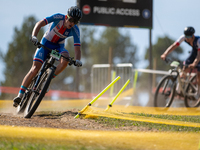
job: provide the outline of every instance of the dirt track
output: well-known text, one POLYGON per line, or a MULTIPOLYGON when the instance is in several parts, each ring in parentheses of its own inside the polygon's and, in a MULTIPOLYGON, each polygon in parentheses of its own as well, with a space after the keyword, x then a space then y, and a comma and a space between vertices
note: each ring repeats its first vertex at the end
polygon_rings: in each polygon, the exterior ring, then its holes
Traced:
MULTIPOLYGON (((120 126, 111 125, 111 123, 105 121, 103 124, 99 119, 93 120, 95 119, 85 119, 82 117, 75 119, 73 118, 77 115, 78 111, 82 109, 88 102, 88 101, 77 100, 65 101, 43 101, 38 109, 31 118, 32 119, 27 119, 23 118, 23 116, 16 115, 16 108, 12 108, 12 101, 7 100, 9 101, 0 101, 0 125, 21 126, 33 127, 52 128, 72 129, 91 130, 102 130, 135 131, 156 131, 154 130, 138 126, 124 126, 118 127, 120 126), (78 103, 80 108, 76 108, 72 109, 72 108, 77 106, 78 103), (70 107, 71 108, 66 108, 66 106, 70 107)), ((199 110, 199 109, 174 108, 170 108, 169 110, 163 112, 150 107, 151 108, 133 107, 129 107, 131 108, 126 107, 126 111, 132 110, 136 113, 145 113, 154 114, 163 113, 181 115, 200 115, 199 110)), ((121 109, 121 107, 115 106, 111 108, 116 110, 121 109)))
POLYGON ((73 109, 74 110, 70 110, 61 112, 37 112, 31 117, 33 118, 27 119, 23 118, 23 116, 16 115, 12 113, 0 113, 0 125, 19 126, 36 127, 53 128, 72 129, 91 130, 124 130, 122 131, 129 130, 136 131, 140 130, 141 131, 145 131, 145 130, 149 131, 149 129, 146 129, 142 127, 128 126, 130 127, 120 127, 116 128, 113 126, 109 126, 105 124, 101 124, 96 121, 92 119, 85 119, 82 117, 75 119, 74 120, 74 116, 79 112, 77 110, 73 109))
POLYGON ((124 127, 117 127, 117 128, 113 125, 108 125, 107 123, 103 124, 98 122, 98 120, 90 119, 85 119, 82 117, 75 119, 74 118, 77 114, 80 109, 74 108, 76 109, 70 109, 72 108, 78 104, 80 104, 80 108, 82 108, 90 101, 81 101, 82 103, 78 101, 73 100, 69 102, 70 101, 58 101, 60 102, 44 101, 42 102, 38 109, 30 119, 26 119, 21 115, 16 115, 16 110, 12 105, 12 101, 8 100, 10 101, 0 101, 0 125, 19 126, 33 127, 52 128, 72 129, 89 130, 107 130, 114 131, 112 130, 123 131, 130 131, 128 130, 137 131, 150 131, 150 130, 143 127, 132 126, 124 127), (66 106, 72 107, 67 109, 66 109, 65 105, 66 106))

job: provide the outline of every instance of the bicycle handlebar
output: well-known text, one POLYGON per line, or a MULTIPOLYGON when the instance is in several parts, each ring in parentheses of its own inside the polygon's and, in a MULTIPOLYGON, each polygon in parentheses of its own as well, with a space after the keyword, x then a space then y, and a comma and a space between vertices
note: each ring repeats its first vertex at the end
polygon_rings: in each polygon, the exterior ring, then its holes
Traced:
MULTIPOLYGON (((184 64, 180 61, 177 61, 180 63, 181 69, 184 65, 186 68, 189 68, 189 65, 188 64, 184 64)), ((166 57, 165 60, 166 63, 170 63, 173 62, 170 58, 166 57)), ((198 66, 193 67, 196 68, 198 68, 198 66)))
MULTIPOLYGON (((61 54, 61 57, 65 58, 65 59, 70 62, 68 63, 71 67, 72 63, 75 67, 76 65, 77 67, 76 62, 73 57, 67 57, 61 54)), ((39 42, 37 42, 36 46, 39 48, 43 47, 45 49, 49 50, 50 52, 53 50, 45 46, 39 42)), ((59 50, 54 49, 57 51, 59 50)))
POLYGON ((164 61, 167 63, 172 61, 170 60, 172 59, 170 59, 166 57, 164 61))

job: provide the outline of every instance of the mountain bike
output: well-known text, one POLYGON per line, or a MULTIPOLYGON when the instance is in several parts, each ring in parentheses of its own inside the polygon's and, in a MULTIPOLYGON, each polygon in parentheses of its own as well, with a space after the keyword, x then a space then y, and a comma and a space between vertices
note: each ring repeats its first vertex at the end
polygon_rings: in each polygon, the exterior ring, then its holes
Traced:
POLYGON ((164 76, 160 81, 157 86, 154 97, 154 106, 157 107, 170 107, 173 101, 175 96, 178 96, 183 98, 184 99, 184 103, 186 107, 198 107, 200 104, 200 98, 197 97, 198 87, 197 81, 197 77, 196 73, 192 73, 192 68, 189 73, 184 73, 182 69, 183 65, 180 62, 176 61, 172 61, 168 59, 166 59, 166 62, 170 62, 171 63, 170 66, 174 68, 169 70, 169 75, 164 76), (181 78, 180 75, 183 72, 186 77, 185 79, 181 78))
POLYGON ((17 108, 17 114, 25 113, 24 114, 24 118, 31 118, 31 117, 34 113, 38 107, 43 98, 47 92, 49 86, 53 77, 53 76, 56 69, 56 66, 53 64, 57 61, 55 60, 59 61, 62 57, 68 61, 69 61, 69 65, 71 66, 72 64, 76 66, 75 63, 75 61, 73 57, 66 57, 58 52, 59 51, 55 49, 55 50, 49 48, 43 45, 38 42, 37 45, 38 48, 42 47, 45 49, 50 51, 50 52, 47 57, 47 58, 42 65, 37 75, 32 79, 31 83, 25 92, 25 93, 20 103, 17 108))

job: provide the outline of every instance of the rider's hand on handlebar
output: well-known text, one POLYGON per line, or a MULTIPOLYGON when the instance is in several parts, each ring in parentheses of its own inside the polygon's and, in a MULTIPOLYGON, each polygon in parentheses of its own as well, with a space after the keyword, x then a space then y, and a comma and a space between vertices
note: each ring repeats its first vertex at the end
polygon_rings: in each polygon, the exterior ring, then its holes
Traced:
POLYGON ((82 62, 80 60, 76 60, 75 62, 75 66, 80 67, 82 66, 82 62))
POLYGON ((191 70, 192 69, 196 67, 196 65, 197 64, 193 63, 188 66, 191 70))
POLYGON ((162 54, 161 57, 162 60, 165 60, 166 59, 166 55, 164 54, 162 54))
POLYGON ((36 36, 32 36, 30 40, 32 42, 34 42, 32 43, 36 46, 38 42, 38 40, 36 36))

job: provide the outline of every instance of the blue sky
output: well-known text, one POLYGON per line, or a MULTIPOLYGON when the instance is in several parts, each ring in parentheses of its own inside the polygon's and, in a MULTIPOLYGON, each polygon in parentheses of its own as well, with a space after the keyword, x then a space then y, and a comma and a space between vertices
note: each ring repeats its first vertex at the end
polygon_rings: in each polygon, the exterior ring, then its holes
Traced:
MULTIPOLYGON (((175 40, 179 38, 179 36, 183 34, 183 29, 187 26, 193 26, 196 31, 195 35, 200 35, 200 26, 199 21, 200 7, 200 0, 153 0, 153 18, 152 41, 152 45, 156 42, 158 37, 166 35, 175 40)), ((27 0, 1 0, 0 11, 0 16, 1 20, 0 27, 0 44, 0 50, 5 53, 7 51, 9 42, 12 42, 12 38, 14 34, 14 27, 21 27, 24 17, 28 16, 33 15, 39 20, 43 19, 44 17, 49 16, 55 13, 61 13, 66 14, 69 7, 76 5, 76 0, 61 0, 57 1, 53 0, 37 0, 31 1, 27 0)), ((149 46, 149 29, 127 28, 121 28, 120 30, 127 32, 131 35, 133 43, 137 45, 139 57, 141 57, 141 61, 137 63, 139 64, 137 68, 144 68, 148 64, 142 61, 143 57, 144 50, 149 46)), ((0 62, 0 80, 3 80, 4 78, 2 73, 4 66, 2 62, 0 62)), ((190 47, 184 43, 180 45, 187 53, 190 49, 190 47)), ((187 57, 187 54, 183 57, 187 57)))

